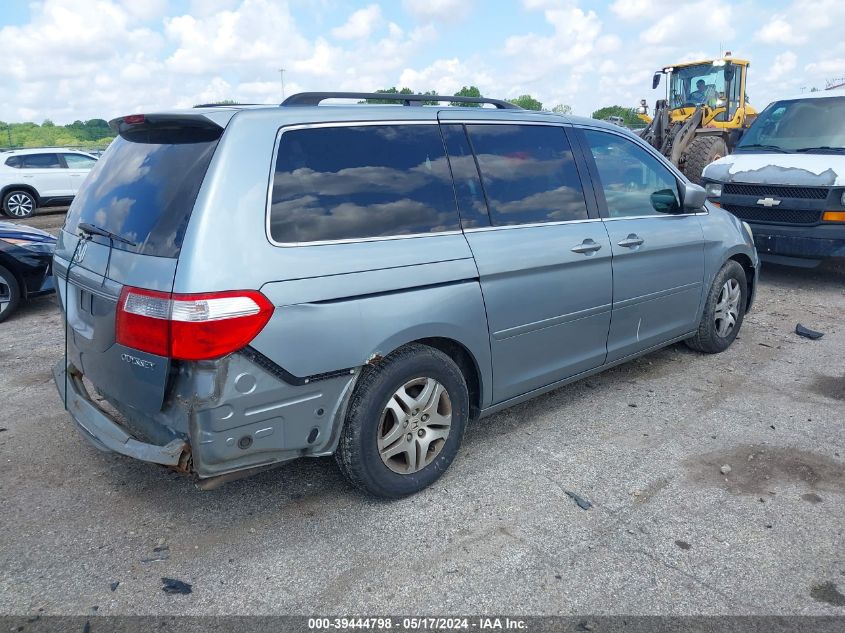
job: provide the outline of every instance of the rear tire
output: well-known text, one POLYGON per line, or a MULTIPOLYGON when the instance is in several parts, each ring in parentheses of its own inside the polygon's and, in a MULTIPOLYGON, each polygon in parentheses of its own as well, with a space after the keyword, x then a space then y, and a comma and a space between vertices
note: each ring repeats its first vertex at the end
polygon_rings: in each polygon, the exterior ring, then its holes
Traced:
POLYGON ((716 275, 707 296, 701 321, 696 335, 686 341, 687 345, 694 350, 706 353, 718 353, 727 349, 734 341, 743 323, 747 298, 747 281, 744 268, 735 260, 728 260, 716 275))
POLYGON ((20 289, 18 282, 14 275, 6 268, 0 266, 0 322, 4 321, 18 309, 22 300, 20 289))
POLYGON ((22 189, 9 191, 3 198, 2 205, 3 212, 8 216, 14 218, 26 218, 32 216, 37 207, 37 201, 34 195, 28 191, 22 189))
POLYGON ((694 183, 699 184, 703 182, 702 175, 704 168, 714 161, 728 154, 727 147, 724 140, 718 136, 712 136, 700 135, 695 138, 690 145, 686 153, 683 172, 688 179, 694 183))
POLYGON ((444 352, 419 344, 410 344, 389 355, 375 366, 368 367, 362 375, 350 401, 336 456, 341 471, 352 484, 372 495, 385 498, 399 498, 418 492, 435 482, 451 464, 460 446, 469 413, 469 397, 465 379, 457 365, 444 352))

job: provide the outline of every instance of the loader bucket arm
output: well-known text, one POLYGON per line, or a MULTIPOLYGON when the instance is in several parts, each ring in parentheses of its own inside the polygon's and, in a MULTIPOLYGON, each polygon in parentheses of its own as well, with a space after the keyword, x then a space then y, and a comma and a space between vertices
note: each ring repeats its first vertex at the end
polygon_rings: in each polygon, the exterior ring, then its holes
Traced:
POLYGON ((701 125, 703 117, 703 108, 699 105, 691 116, 684 122, 671 141, 671 154, 668 156, 674 165, 679 166, 680 159, 688 149, 690 144, 695 136, 696 131, 701 125))
POLYGON ((669 128, 669 120, 667 104, 665 100, 658 100, 655 105, 654 116, 640 135, 642 138, 656 149, 661 150, 667 139, 669 128))

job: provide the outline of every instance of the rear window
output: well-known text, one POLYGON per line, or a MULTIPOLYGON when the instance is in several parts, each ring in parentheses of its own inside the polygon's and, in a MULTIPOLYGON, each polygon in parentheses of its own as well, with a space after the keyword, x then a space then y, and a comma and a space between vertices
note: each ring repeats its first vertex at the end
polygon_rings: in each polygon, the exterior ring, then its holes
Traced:
POLYGON ((126 138, 118 136, 100 160, 96 162, 70 210, 65 229, 73 233, 80 222, 88 223, 107 230, 133 242, 134 246, 115 241, 114 247, 142 254, 165 257, 178 257, 186 228, 201 185, 219 138, 219 132, 211 134, 206 130, 158 130, 153 133, 145 131, 126 138))
POLYGON ((395 124, 391 125, 365 125, 287 130, 282 134, 273 182, 270 215, 270 235, 274 242, 287 244, 436 233, 460 229, 450 172, 438 126, 433 124, 395 124))

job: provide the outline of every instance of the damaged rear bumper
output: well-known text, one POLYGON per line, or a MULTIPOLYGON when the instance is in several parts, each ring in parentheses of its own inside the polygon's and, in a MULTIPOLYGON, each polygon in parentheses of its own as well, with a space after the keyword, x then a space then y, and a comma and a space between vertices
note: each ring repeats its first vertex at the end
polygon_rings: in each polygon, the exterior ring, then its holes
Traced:
POLYGON ((139 460, 173 467, 180 470, 187 470, 190 462, 190 446, 185 440, 175 439, 163 446, 142 442, 134 437, 114 419, 92 401, 82 381, 81 374, 71 365, 66 365, 63 359, 53 368, 53 375, 60 397, 65 401, 65 385, 67 385, 67 409, 83 437, 100 450, 116 452, 139 460))

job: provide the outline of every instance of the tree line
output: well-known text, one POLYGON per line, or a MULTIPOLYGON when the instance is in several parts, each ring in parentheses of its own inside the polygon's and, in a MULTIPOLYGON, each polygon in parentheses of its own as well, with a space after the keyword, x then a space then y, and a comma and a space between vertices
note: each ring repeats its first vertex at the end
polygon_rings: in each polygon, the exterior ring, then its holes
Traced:
MULTIPOLYGON (((527 93, 513 99, 505 100, 524 109, 537 111, 544 110, 542 102, 527 93)), ((401 88, 392 87, 376 90, 375 93, 392 94, 408 94, 437 95, 435 91, 416 92, 408 87, 401 88)), ((474 97, 479 98, 483 96, 477 86, 464 86, 452 95, 458 97, 474 97)), ((572 114, 572 109, 569 105, 559 104, 548 110, 560 114, 572 114)), ((397 102, 389 99, 366 99, 364 103, 377 104, 390 104, 397 102)), ((468 107, 481 107, 482 104, 454 102, 450 102, 450 105, 468 107)), ((422 105, 436 105, 439 101, 422 101, 422 105)))
POLYGON ((104 119, 92 119, 84 122, 79 120, 65 126, 57 126, 50 120, 46 118, 40 125, 34 122, 14 123, 7 123, 0 120, 0 147, 7 147, 11 148, 55 146, 60 147, 76 147, 92 149, 105 148, 114 139, 114 134, 104 119))
MULTIPOLYGON (((604 120, 610 117, 620 117, 626 126, 633 127, 641 127, 645 124, 637 115, 635 109, 622 106, 615 105, 601 108, 592 113, 591 118, 604 120)), ((544 108, 544 104, 530 94, 524 94, 518 97, 505 100, 526 110, 543 111, 549 111, 559 114, 573 114, 572 106, 565 104, 558 104, 550 108, 544 108)), ((427 91, 418 93, 407 87, 399 88, 392 87, 375 91, 379 93, 390 94, 411 94, 436 95, 436 91, 427 91)), ((483 96, 477 86, 465 86, 450 96, 479 97, 483 96)), ((377 104, 389 104, 397 102, 387 99, 367 99, 364 103, 377 104)), ((449 105, 468 107, 481 107, 481 104, 454 102, 449 105)), ((436 105, 438 101, 423 101, 423 105, 436 105)))

